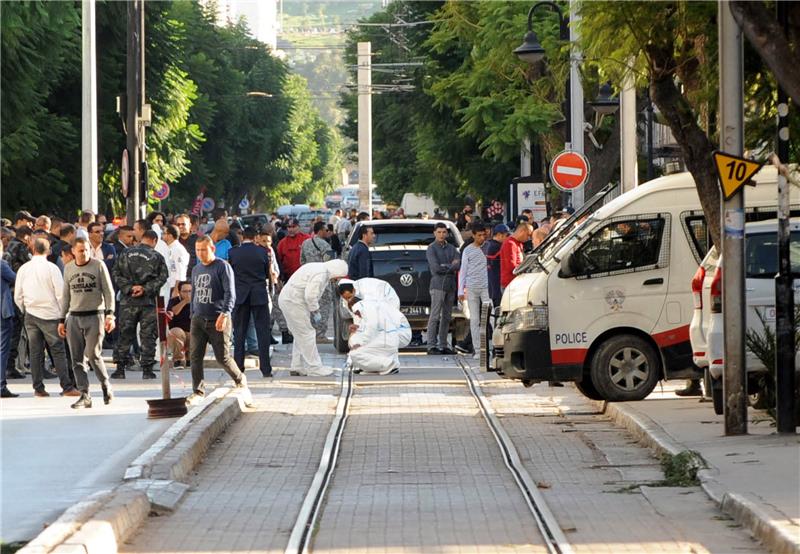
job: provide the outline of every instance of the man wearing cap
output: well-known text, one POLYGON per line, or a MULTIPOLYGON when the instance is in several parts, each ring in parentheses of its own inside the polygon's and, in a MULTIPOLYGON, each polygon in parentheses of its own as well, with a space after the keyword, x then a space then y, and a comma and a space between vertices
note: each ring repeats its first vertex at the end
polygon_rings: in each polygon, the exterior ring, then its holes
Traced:
POLYGON ((29 212, 25 210, 21 210, 15 214, 14 222, 14 227, 18 230, 21 226, 25 226, 32 229, 36 221, 36 218, 32 216, 29 212))
POLYGON ((500 274, 501 267, 500 262, 500 253, 503 242, 509 237, 510 230, 506 224, 496 224, 492 231, 492 238, 485 242, 481 248, 486 257, 487 261, 487 271, 489 291, 489 295, 494 305, 498 306, 502 296, 500 274))
POLYGON ((522 261, 525 241, 530 240, 533 230, 533 225, 523 216, 518 218, 514 232, 503 244, 500 251, 500 257, 501 273, 500 277, 501 291, 505 289, 515 277, 514 270, 522 261))

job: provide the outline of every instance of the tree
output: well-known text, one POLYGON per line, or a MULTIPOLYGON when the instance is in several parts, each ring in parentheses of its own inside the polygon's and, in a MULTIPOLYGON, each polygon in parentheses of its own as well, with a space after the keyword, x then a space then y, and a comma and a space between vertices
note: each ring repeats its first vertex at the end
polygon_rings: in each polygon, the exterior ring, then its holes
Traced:
POLYGON ((69 199, 80 196, 80 133, 80 89, 77 98, 69 88, 69 82, 75 79, 69 68, 80 67, 80 10, 74 3, 33 1, 4 3, 0 11, 2 43, 2 69, 0 73, 1 102, 3 205, 5 211, 23 208, 38 212, 72 204, 69 199))

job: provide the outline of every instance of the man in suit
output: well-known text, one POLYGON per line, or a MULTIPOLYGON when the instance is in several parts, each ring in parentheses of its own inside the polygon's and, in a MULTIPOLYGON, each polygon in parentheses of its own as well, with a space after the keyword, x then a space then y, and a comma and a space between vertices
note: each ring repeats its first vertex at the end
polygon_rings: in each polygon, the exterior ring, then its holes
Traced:
POLYGON ((255 324, 259 351, 260 370, 264 377, 272 377, 272 370, 269 353, 270 341, 270 327, 267 285, 270 273, 270 257, 264 249, 255 244, 254 240, 257 234, 254 228, 248 226, 243 233, 243 241, 241 245, 230 250, 229 262, 234 271, 236 298, 233 314, 234 338, 234 359, 239 368, 244 368, 245 344, 251 313, 255 324))
POLYGON ((114 262, 116 257, 116 250, 113 245, 104 241, 104 231, 103 227, 100 223, 94 222, 89 224, 87 228, 92 252, 92 257, 104 262, 110 274, 113 269, 114 262))

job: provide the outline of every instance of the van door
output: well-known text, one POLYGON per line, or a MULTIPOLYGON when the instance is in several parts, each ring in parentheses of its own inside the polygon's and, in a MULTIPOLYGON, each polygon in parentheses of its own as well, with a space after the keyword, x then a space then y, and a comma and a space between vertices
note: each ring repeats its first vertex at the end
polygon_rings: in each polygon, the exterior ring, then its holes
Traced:
MULTIPOLYGON (((590 347, 600 335, 612 329, 631 328, 650 334, 656 325, 665 301, 669 276, 669 259, 670 215, 665 213, 636 216, 623 216, 607 220, 577 245, 563 262, 561 271, 553 273, 549 279, 548 299, 549 303, 550 339, 553 365, 583 365, 590 347)), ((643 380, 636 371, 631 379, 615 373, 612 367, 610 377, 624 388, 636 388, 643 380)), ((621 360, 633 353, 624 349, 620 351, 621 360)))

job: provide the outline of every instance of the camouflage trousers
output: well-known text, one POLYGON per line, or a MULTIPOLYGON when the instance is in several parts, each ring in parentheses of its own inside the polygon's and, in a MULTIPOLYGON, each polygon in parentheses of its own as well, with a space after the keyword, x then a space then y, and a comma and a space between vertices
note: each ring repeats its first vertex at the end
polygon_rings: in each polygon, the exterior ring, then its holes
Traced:
POLYGON ((319 311, 322 317, 319 323, 315 324, 312 320, 312 325, 315 329, 317 337, 325 337, 328 327, 328 319, 329 321, 332 305, 332 300, 333 296, 332 285, 328 285, 319 301, 319 311))
POLYGON ((278 304, 279 291, 275 290, 271 295, 271 302, 272 308, 270 316, 270 324, 277 323, 278 327, 281 332, 288 332, 288 326, 285 318, 278 304))
POLYGON ((137 323, 140 327, 139 334, 141 345, 140 367, 144 370, 153 370, 156 364, 155 352, 158 340, 157 315, 156 306, 124 305, 120 305, 118 326, 119 330, 118 340, 115 346, 114 356, 120 367, 127 368, 132 365, 130 349, 136 335, 137 323))

